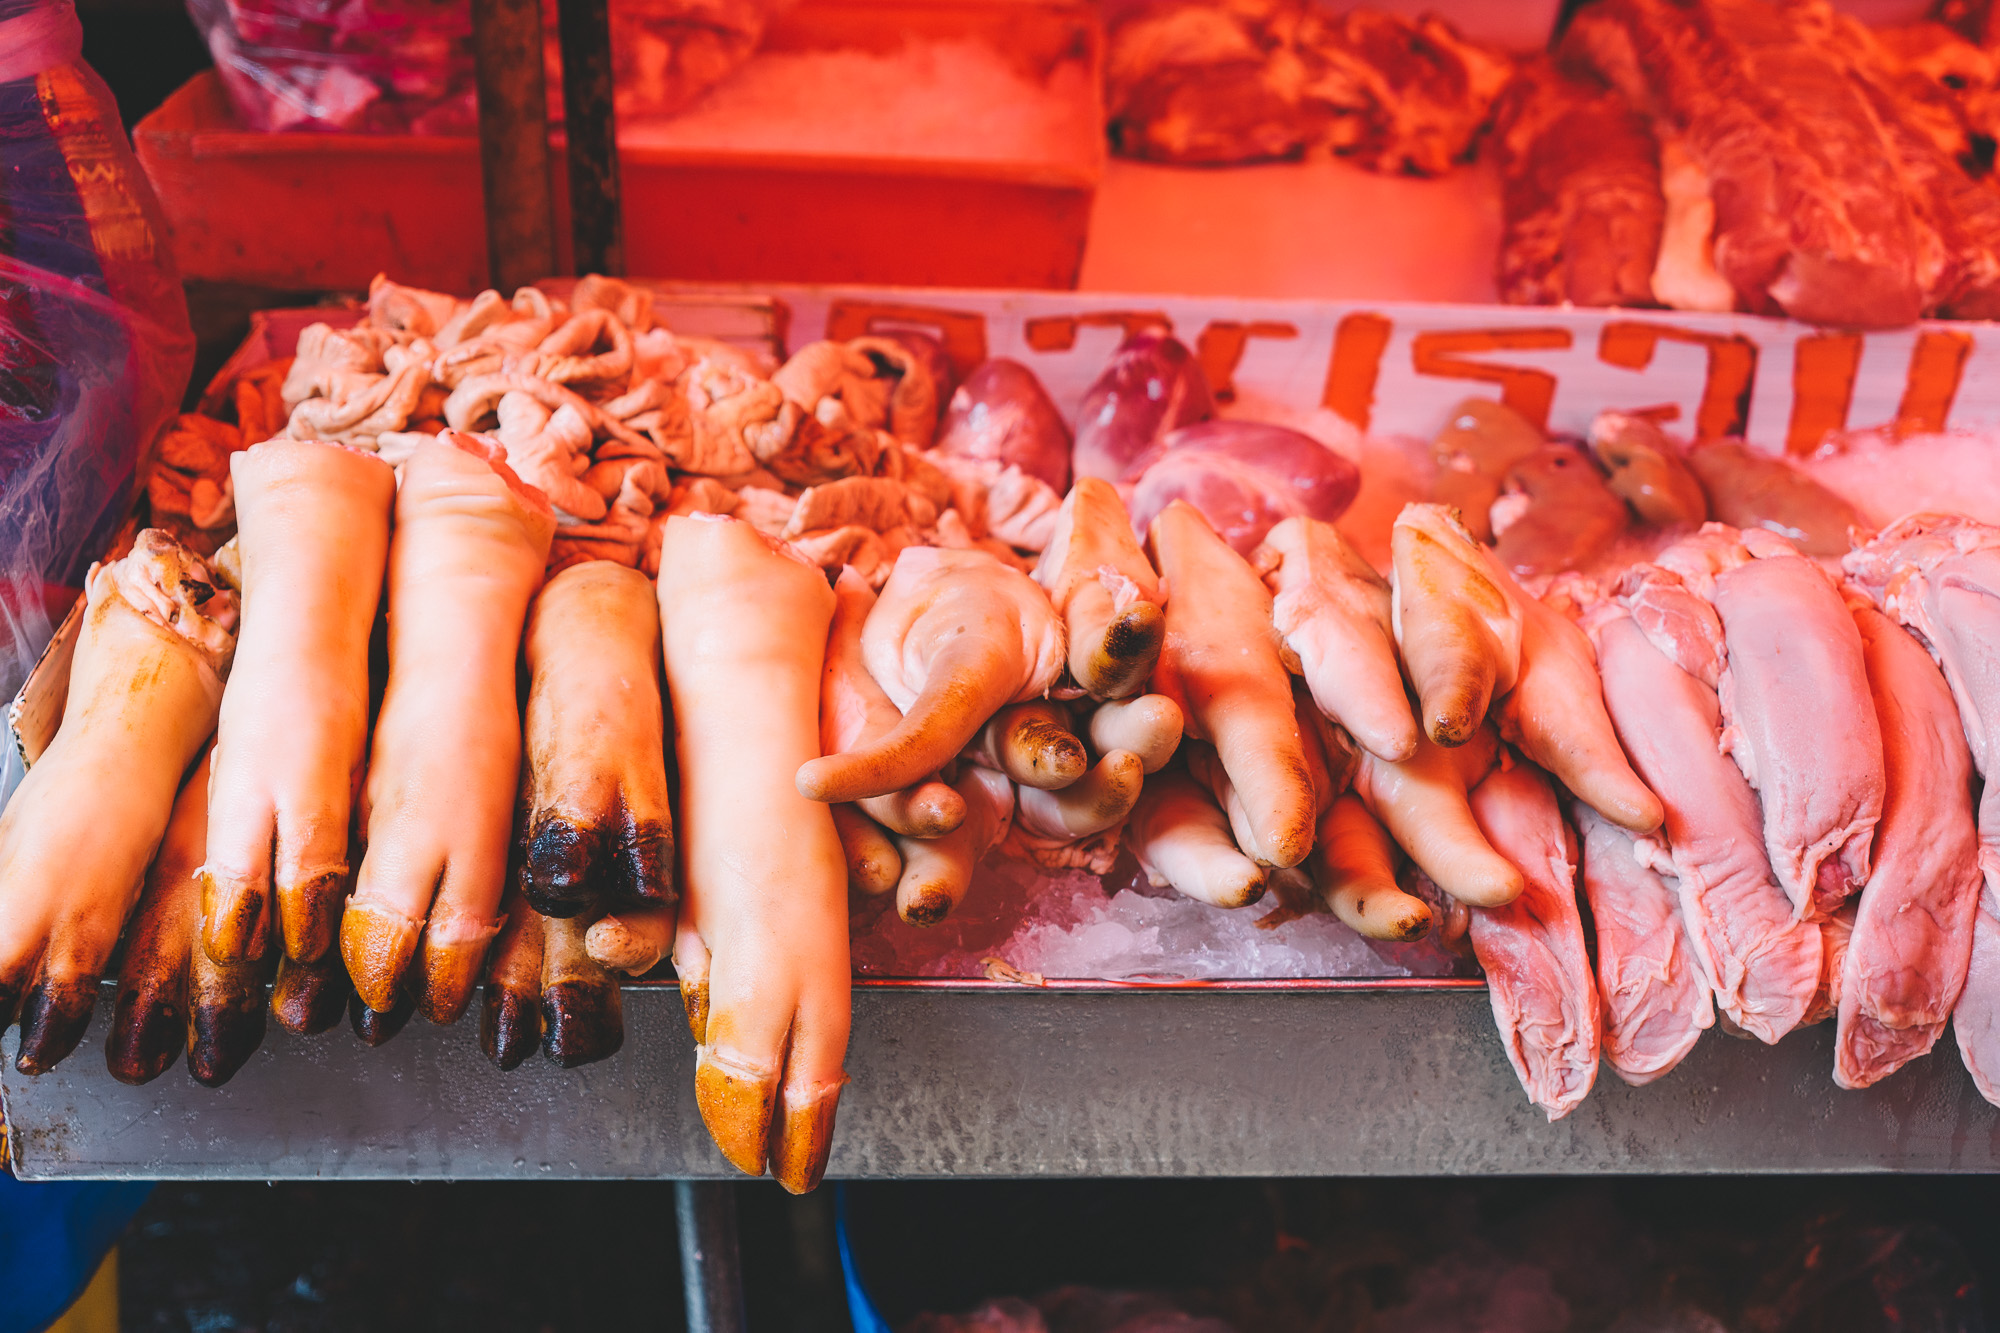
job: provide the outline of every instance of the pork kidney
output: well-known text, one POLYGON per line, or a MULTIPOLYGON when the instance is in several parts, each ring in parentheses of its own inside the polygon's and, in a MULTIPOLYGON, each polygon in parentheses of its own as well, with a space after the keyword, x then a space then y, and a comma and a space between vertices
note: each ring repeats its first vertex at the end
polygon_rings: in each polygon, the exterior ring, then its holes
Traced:
POLYGON ((1331 522, 1346 511, 1360 488, 1357 465, 1301 432, 1267 423, 1219 418, 1175 429, 1134 462, 1129 475, 1137 476, 1130 506, 1135 527, 1143 531, 1171 501, 1183 498, 1200 511, 1231 546, 1245 555, 1253 551, 1272 527, 1287 517, 1306 516, 1331 522))
POLYGON ((1060 495, 1069 489, 1071 438, 1069 430, 1034 373, 1018 362, 996 358, 983 362, 970 373, 951 396, 935 449, 949 455, 997 462, 1001 468, 1011 464, 1046 483, 1060 495))
POLYGON ((1163 331, 1150 329, 1132 334, 1121 344, 1108 366, 1089 387, 1080 406, 1072 458, 1077 475, 1098 477, 1116 483, 1133 479, 1132 464, 1172 431, 1213 416, 1213 397, 1204 371, 1187 347, 1163 331))

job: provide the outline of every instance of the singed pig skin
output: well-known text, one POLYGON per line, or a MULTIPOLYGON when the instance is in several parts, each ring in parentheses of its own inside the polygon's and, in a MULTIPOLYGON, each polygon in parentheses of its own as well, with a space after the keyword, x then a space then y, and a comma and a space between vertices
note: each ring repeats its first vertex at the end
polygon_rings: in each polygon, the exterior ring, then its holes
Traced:
POLYGON ((1157 661, 1164 625, 1158 576, 1140 548, 1127 511, 1113 486, 1097 478, 1082 475, 1063 500, 1052 534, 1032 574, 1066 622, 1070 676, 1086 691, 1100 699, 1129 697, 1142 687, 1157 661))
POLYGON ((1521 667, 1523 613, 1513 580, 1497 569, 1451 510, 1439 504, 1410 504, 1397 517, 1392 532, 1393 627, 1405 670, 1420 702, 1422 731, 1435 743, 1449 747, 1462 744, 1479 729, 1494 698, 1513 690, 1521 667))
POLYGON ((1714 1021, 1714 1001, 1701 971, 1678 903, 1679 888, 1640 860, 1631 835, 1586 808, 1577 808, 1583 846, 1583 882, 1595 929, 1597 978, 1603 1006, 1605 1056, 1615 1072, 1629 1085, 1644 1086, 1675 1068, 1714 1021))
POLYGON ((44 1073, 73 1049, 88 1027, 103 969, 139 896, 147 867, 165 835, 183 776, 214 726, 234 638, 234 596, 201 581, 207 569, 163 532, 141 531, 132 556, 91 569, 62 726, 0 815, 0 1023, 11 1021, 18 1000, 22 1035, 15 1067, 27 1075, 44 1073), (226 625, 211 623, 220 652, 206 651, 186 635, 199 622, 226 610, 226 625))
POLYGON ((1816 564, 1784 552, 1749 561, 1715 575, 1714 604, 1724 630, 1728 658, 1719 693, 1728 725, 1724 742, 1760 795, 1769 863, 1803 919, 1829 915, 1867 880, 1874 830, 1881 815, 1884 786, 1881 733, 1870 698, 1858 631, 1839 594, 1816 564))
MULTIPOLYGON (((820 710, 822 753, 840 754, 865 746, 895 731, 903 715, 866 669, 861 634, 878 598, 865 579, 851 567, 843 567, 835 582, 836 606, 826 649, 820 710)), ((857 807, 865 817, 891 832, 905 836, 936 837, 955 829, 967 815, 964 800, 944 782, 929 778, 909 788, 859 800, 857 807)), ((837 826, 845 818, 836 814, 837 826)))
POLYGON ((665 766, 663 707, 658 689, 660 640, 655 593, 645 574, 610 561, 594 560, 567 567, 547 581, 531 606, 524 637, 524 655, 531 677, 524 729, 530 779, 526 858, 521 884, 535 910, 554 916, 672 899, 673 845, 665 766))
POLYGON ((821 572, 739 520, 699 516, 669 518, 663 536, 660 612, 680 778, 682 906, 674 956, 697 1028, 696 1100, 704 1121, 726 1158, 749 1174, 762 1174, 768 1162, 782 1185, 797 1193, 816 1185, 830 1146, 850 1017, 845 858, 829 809, 795 790, 793 775, 819 752, 823 658, 837 599, 821 572))
POLYGON ((205 755, 184 784, 132 918, 118 980, 117 1001, 106 1049, 107 1067, 118 1081, 137 1085, 157 1077, 175 1062, 184 1047, 188 1030, 186 1006, 190 951, 197 948, 201 921, 200 892, 194 873, 205 853, 209 761, 205 755))
POLYGON ((494 449, 475 438, 450 434, 420 446, 404 465, 389 559, 388 677, 363 790, 367 848, 341 922, 340 949, 364 1004, 380 1014, 393 1010, 404 972, 422 952, 411 988, 433 1021, 449 1022, 462 1011, 479 979, 487 944, 497 931, 519 781, 521 744, 515 672, 528 605, 540 585, 555 525, 545 499, 516 479, 494 449))
POLYGON ((1664 866, 1678 878, 1682 910, 1699 963, 1722 1012, 1740 1028, 1772 1044, 1800 1023, 1818 984, 1822 956, 1819 931, 1798 923, 1764 856, 1761 815, 1755 792, 1717 745, 1722 716, 1715 693, 1661 654, 1630 616, 1618 616, 1596 626, 1596 640, 1607 705, 1625 752, 1664 807, 1663 832, 1671 862, 1664 866))
POLYGON ((1170 886, 1188 897, 1219 907, 1234 908, 1256 903, 1263 896, 1269 872, 1238 849, 1227 817, 1208 790, 1192 778, 1181 765, 1176 764, 1146 779, 1125 831, 1125 839, 1153 886, 1170 886))
POLYGON ((1453 899, 1476 906, 1498 906, 1510 902, 1523 891, 1523 872, 1493 848, 1482 833, 1468 805, 1468 790, 1484 779, 1495 761, 1498 743, 1491 727, 1482 726, 1461 747, 1445 748, 1421 736, 1415 752, 1408 760, 1392 764, 1364 751, 1354 775, 1353 788, 1371 814, 1436 885, 1453 899))
POLYGON ((1491 1004, 1508 1058, 1528 1095, 1555 1122, 1582 1102, 1595 1081, 1602 1041, 1599 1001, 1577 904, 1575 839, 1562 818, 1553 788, 1540 770, 1524 762, 1499 767, 1471 792, 1471 808, 1485 837, 1522 872, 1526 887, 1507 905, 1472 909, 1470 932, 1474 950, 1487 976, 1491 1004))
POLYGON ((348 884, 351 807, 366 751, 369 707, 368 646, 385 572, 395 481, 392 469, 375 456, 336 444, 278 439, 254 445, 231 458, 243 575, 244 627, 219 726, 210 794, 212 808, 204 880, 211 902, 203 940, 213 957, 236 960, 259 956, 274 924, 287 957, 314 962, 332 945, 348 884))
POLYGON ((1397 852, 1390 836, 1351 792, 1334 798, 1323 813, 1310 863, 1313 882, 1338 918, 1365 938, 1407 942, 1422 938, 1431 931, 1437 916, 1426 902, 1403 891, 1396 881, 1397 852))
POLYGON ((1297 515, 1332 521, 1346 511, 1359 490, 1360 474, 1354 463, 1301 432, 1269 423, 1219 418, 1176 429, 1134 462, 1128 476, 1135 477, 1130 500, 1135 527, 1142 531, 1175 499, 1191 503, 1232 547, 1247 556, 1279 521, 1297 515))
POLYGON ((1871 606, 1854 607, 1884 745, 1886 787, 1871 876, 1861 896, 1841 980, 1834 1078, 1843 1088, 1867 1087, 1932 1048, 1958 1000, 1969 964, 1981 886, 1979 840, 1973 811, 1974 768, 1950 690, 1927 652, 1910 634, 1871 606))
POLYGON ((1656 831, 1664 815, 1660 802, 1635 773, 1621 749, 1605 705, 1594 651, 1586 634, 1555 608, 1517 588, 1514 595, 1522 613, 1521 664, 1517 686, 1500 701, 1495 714, 1502 736, 1551 773, 1589 807, 1629 831, 1642 834, 1656 831))
POLYGON ((1073 456, 1075 475, 1117 483, 1129 480, 1132 464, 1175 429, 1213 416, 1213 395, 1200 364, 1185 346, 1161 329, 1146 329, 1127 336, 1106 368, 1087 390, 1078 411, 1073 456))
POLYGON ((952 456, 996 462, 1002 469, 1011 464, 1050 486, 1059 496, 1068 490, 1071 476, 1071 434, 1033 371, 1017 362, 996 357, 973 369, 950 397, 934 448, 952 456))

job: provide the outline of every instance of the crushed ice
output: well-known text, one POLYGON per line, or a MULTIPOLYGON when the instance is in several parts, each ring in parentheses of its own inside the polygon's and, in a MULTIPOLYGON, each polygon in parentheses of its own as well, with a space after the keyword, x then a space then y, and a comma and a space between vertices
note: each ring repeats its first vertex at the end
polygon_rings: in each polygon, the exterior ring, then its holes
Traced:
POLYGON ((1251 908, 1218 909, 1149 884, 1127 856, 1103 879, 1083 871, 1045 872, 1022 861, 996 860, 981 866, 964 903, 944 923, 919 930, 897 917, 890 897, 855 900, 850 921, 854 973, 866 977, 980 978, 989 974, 988 959, 1050 979, 1091 979, 1143 983, 1267 979, 1321 979, 1455 975, 1467 970, 1456 955, 1430 942, 1391 947, 1365 941, 1322 907, 1283 904, 1274 893, 1251 908))

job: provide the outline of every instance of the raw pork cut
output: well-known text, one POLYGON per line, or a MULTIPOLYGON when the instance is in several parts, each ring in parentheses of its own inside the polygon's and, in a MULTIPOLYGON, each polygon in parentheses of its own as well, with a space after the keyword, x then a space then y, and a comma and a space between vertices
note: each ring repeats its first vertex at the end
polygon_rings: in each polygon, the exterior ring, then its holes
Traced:
POLYGON ((1197 423, 1172 432, 1132 464, 1130 474, 1137 477, 1130 503, 1135 528, 1143 532, 1172 501, 1185 500, 1201 512, 1222 537, 1241 554, 1249 555, 1280 520, 1299 515, 1332 521, 1345 512, 1359 490, 1360 474, 1354 463, 1301 432, 1261 422, 1225 419, 1197 423))
POLYGON ((1011 465, 1042 481, 1060 495, 1069 488, 1071 440, 1069 430, 1036 376, 1014 360, 992 359, 977 365, 952 394, 937 436, 936 451, 947 456, 990 461, 998 465, 996 472, 1011 465))
POLYGON ((1762 819, 1755 792, 1717 746, 1722 717, 1715 692, 1659 652, 1632 616, 1602 608, 1592 622, 1609 711, 1628 756, 1665 808, 1664 848, 1650 838, 1637 844, 1655 869, 1678 879, 1682 909, 1697 959, 1723 1013, 1740 1028, 1772 1044, 1800 1022, 1817 989, 1821 964, 1820 932, 1797 923, 1762 851, 1762 819))
POLYGON ((1759 794, 1769 863, 1803 919, 1823 919, 1867 882, 1874 830, 1881 814, 1884 784, 1881 735, 1870 700, 1859 634, 1839 592, 1823 571, 1782 540, 1758 530, 1738 532, 1716 523, 1663 551, 1658 561, 1713 604, 1722 626, 1726 660, 1718 688, 1724 719, 1723 744, 1759 794))
POLYGON ((1983 884, 1965 985, 1953 1014, 1953 1029, 1964 1061, 1983 1097, 2000 1105, 2000 782, 1994 782, 1995 741, 2000 738, 2000 549, 2000 530, 1955 515, 1917 514, 1899 520, 1843 561, 1848 574, 1887 614, 1919 634, 1939 664, 1952 691, 1974 763, 1986 781, 1977 816, 1983 884))
POLYGON ((1679 885, 1643 862, 1631 835, 1580 804, 1575 808, 1583 846, 1583 882, 1594 925, 1597 976, 1603 1011, 1605 1056, 1620 1079, 1641 1087, 1673 1069, 1714 1021, 1713 997, 1699 967, 1678 901, 1679 885))
POLYGON ((1145 329, 1125 338, 1107 367, 1087 389, 1078 411, 1072 460, 1075 473, 1115 483, 1126 481, 1132 464, 1172 431, 1214 415, 1213 395, 1201 365, 1183 344, 1161 329, 1145 329))
POLYGON ((1866 603, 1854 608, 1884 743, 1886 784, 1883 820, 1878 827, 1873 871, 1861 897, 1842 977, 1835 1054, 1835 1081, 1845 1088, 1867 1087, 1932 1048, 1959 998, 1969 963, 1981 884, 1979 842, 1973 811, 1974 766, 1950 691, 1925 649, 1906 631, 1866 603))
POLYGON ((1734 288, 1742 308, 1839 327, 1897 327, 1918 318, 1925 296, 1917 269, 1918 223, 1879 124, 1861 92, 1837 63, 1805 41, 1782 7, 1765 0, 1601 0, 1579 11, 1561 43, 1566 63, 1595 73, 1681 138, 1710 180, 1715 209, 1714 265, 1734 288))
POLYGON ((1470 794, 1473 813, 1488 840, 1521 871, 1527 886, 1509 905, 1472 909, 1470 932, 1474 950, 1487 975, 1490 1001, 1508 1057, 1530 1099, 1558 1121, 1579 1105, 1595 1082, 1601 1044, 1600 1008, 1576 899, 1575 837, 1562 818, 1552 786, 1540 771, 1524 761, 1503 763, 1470 794))
POLYGON ((1504 192, 1505 228, 1499 249, 1497 282, 1501 299, 1511 304, 1651 305, 1652 275, 1660 248, 1664 213, 1658 146, 1649 123, 1618 95, 1599 84, 1566 77, 1544 61, 1524 65, 1504 101, 1496 141, 1504 192))

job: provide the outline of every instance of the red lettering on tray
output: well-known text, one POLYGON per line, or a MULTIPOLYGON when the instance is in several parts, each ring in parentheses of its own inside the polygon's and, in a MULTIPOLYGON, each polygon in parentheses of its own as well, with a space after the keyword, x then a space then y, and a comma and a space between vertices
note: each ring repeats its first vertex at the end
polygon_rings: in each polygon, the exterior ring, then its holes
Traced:
POLYGON ((1846 429, 1863 343, 1859 333, 1828 333, 1801 337, 1794 346, 1792 417, 1787 431, 1786 452, 1806 455, 1817 449, 1829 434, 1846 429))
POLYGON ((1377 313, 1356 313, 1343 317, 1338 323, 1322 397, 1322 405, 1364 431, 1369 427, 1380 365, 1392 332, 1391 321, 1377 313))
POLYGON ((1703 440, 1742 434, 1745 430, 1758 356, 1757 345, 1742 335, 1710 334, 1645 321, 1608 321, 1600 335, 1598 357, 1605 363, 1639 371, 1650 365, 1661 340, 1704 347, 1708 355, 1702 397, 1694 421, 1694 439, 1703 440))
POLYGON ((1278 321, 1253 321, 1248 323, 1219 320, 1208 323, 1197 339, 1197 357, 1210 384, 1214 399, 1219 403, 1233 402, 1237 396, 1233 378, 1251 338, 1292 339, 1298 337, 1298 328, 1291 323, 1278 321))
POLYGON ((1153 310, 1131 311, 1113 310, 1092 312, 1071 316, 1046 316, 1029 319, 1024 326, 1024 339, 1031 349, 1040 352, 1067 351, 1073 347, 1079 329, 1083 327, 1114 327, 1121 330, 1121 339, 1150 328, 1172 333, 1173 323, 1164 312, 1153 310))
POLYGON ((844 341, 897 328, 911 328, 937 336, 960 379, 987 358, 987 316, 977 312, 954 311, 918 305, 845 299, 831 302, 828 311, 825 336, 832 341, 844 341))
POLYGON ((1549 371, 1463 359, 1462 353, 1507 350, 1562 350, 1573 346, 1572 331, 1559 327, 1521 328, 1436 331, 1418 334, 1412 342, 1412 364, 1417 373, 1441 378, 1479 381, 1500 384, 1502 401, 1540 428, 1546 428, 1557 380, 1549 371))
POLYGON ((1965 365, 1973 346, 1973 336, 1963 332, 1931 329, 1920 332, 1912 352, 1905 390, 1897 411, 1894 430, 1899 437, 1943 430, 1962 380, 1965 365))

